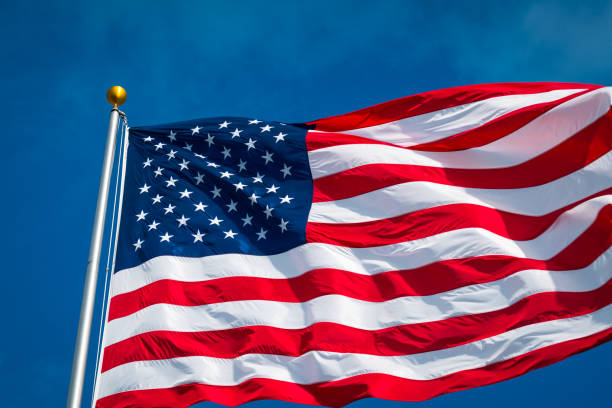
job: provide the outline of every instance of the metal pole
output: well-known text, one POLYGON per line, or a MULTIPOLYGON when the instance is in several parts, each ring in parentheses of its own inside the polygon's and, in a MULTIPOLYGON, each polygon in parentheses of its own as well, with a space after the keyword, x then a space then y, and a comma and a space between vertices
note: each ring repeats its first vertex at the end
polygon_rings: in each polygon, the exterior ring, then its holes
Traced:
MULTIPOLYGON (((113 86, 107 95, 110 102, 114 104, 110 117, 107 135, 107 139, 95 215, 82 300, 78 329, 74 353, 67 403, 66 408, 79 408, 81 403, 87 358, 90 333, 95 302, 95 296, 100 257, 111 177, 116 141, 119 116, 117 105, 121 104, 109 96, 113 86)), ((124 94, 126 92, 121 88, 124 94)))

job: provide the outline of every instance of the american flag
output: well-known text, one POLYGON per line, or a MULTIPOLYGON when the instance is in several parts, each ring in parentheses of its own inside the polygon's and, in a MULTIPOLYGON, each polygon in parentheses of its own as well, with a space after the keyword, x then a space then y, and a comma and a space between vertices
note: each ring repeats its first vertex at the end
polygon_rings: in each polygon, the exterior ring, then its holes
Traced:
POLYGON ((186 407, 202 400, 235 405, 258 399, 276 399, 314 405, 339 406, 364 397, 411 401, 504 380, 552 363, 611 339, 612 333, 612 139, 611 88, 580 84, 533 83, 476 85, 422 93, 344 115, 298 124, 232 117, 212 118, 131 129, 125 162, 116 267, 112 275, 99 376, 95 393, 97 407, 186 407))

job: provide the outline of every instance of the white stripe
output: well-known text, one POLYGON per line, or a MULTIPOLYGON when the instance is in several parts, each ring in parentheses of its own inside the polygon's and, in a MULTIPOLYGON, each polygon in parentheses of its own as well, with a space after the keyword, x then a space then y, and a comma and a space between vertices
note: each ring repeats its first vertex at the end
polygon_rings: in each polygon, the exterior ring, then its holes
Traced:
POLYGON ((166 304, 155 304, 132 314, 109 322, 105 334, 105 346, 109 345, 142 333, 161 330, 191 332, 228 329, 256 325, 268 326, 285 329, 301 329, 319 322, 331 322, 365 330, 377 330, 400 325, 423 323, 442 320, 457 316, 490 312, 503 309, 531 295, 548 292, 584 292, 596 289, 612 278, 612 249, 609 249, 592 264, 583 269, 566 271, 524 270, 499 280, 487 283, 472 285, 428 296, 406 296, 382 302, 370 302, 339 295, 326 295, 302 303, 261 300, 232 301, 198 306, 182 306, 166 304))
POLYGON ((581 92, 585 89, 562 89, 533 94, 511 95, 505 95, 465 104, 403 119, 374 126, 341 132, 395 144, 401 146, 409 146, 436 141, 453 135, 473 129, 513 111, 537 104, 554 101, 581 92))
POLYGON ((416 151, 393 146, 370 144, 351 144, 328 147, 308 152, 310 166, 313 178, 315 179, 363 165, 379 163, 396 164, 407 164, 438 167, 470 169, 502 168, 518 165, 547 151, 567 139, 605 114, 610 108, 612 100, 612 87, 599 89, 574 98, 550 110, 516 131, 489 144, 476 148, 461 151, 445 152, 430 152, 416 151))
POLYGON ((537 216, 547 214, 612 186, 612 151, 575 172, 542 185, 517 189, 491 189, 469 188, 445 185, 429 182, 410 182, 394 185, 341 200, 313 203, 308 218, 308 222, 335 223, 350 223, 365 222, 390 218, 420 210, 448 204, 475 204, 495 209, 519 214, 537 216))
POLYGON ((495 336, 456 347, 405 356, 379 356, 362 354, 312 351, 298 357, 294 357, 265 354, 248 354, 232 359, 195 356, 164 360, 132 362, 114 368, 102 374, 101 381, 100 397, 131 390, 169 388, 182 384, 197 383, 225 386, 236 385, 253 378, 265 378, 301 384, 332 381, 367 373, 381 373, 403 378, 419 380, 430 380, 461 371, 482 367, 519 356, 544 347, 592 335, 612 327, 612 306, 608 306, 593 313, 577 317, 556 320, 524 326, 495 336))
POLYGON ((156 257, 138 266, 117 272, 112 276, 111 296, 132 291, 156 281, 166 279, 188 282, 195 282, 234 276, 247 276, 274 279, 285 279, 299 276, 311 270, 328 268, 344 270, 364 275, 373 275, 384 271, 414 269, 437 261, 487 255, 502 255, 543 260, 551 258, 575 240, 595 219, 599 210, 605 205, 612 202, 612 196, 601 196, 583 203, 562 215, 549 229, 533 240, 525 241, 515 241, 478 228, 468 228, 451 231, 407 242, 369 248, 351 248, 320 243, 306 244, 276 255, 265 256, 238 254, 226 254, 195 258, 171 256, 156 257))

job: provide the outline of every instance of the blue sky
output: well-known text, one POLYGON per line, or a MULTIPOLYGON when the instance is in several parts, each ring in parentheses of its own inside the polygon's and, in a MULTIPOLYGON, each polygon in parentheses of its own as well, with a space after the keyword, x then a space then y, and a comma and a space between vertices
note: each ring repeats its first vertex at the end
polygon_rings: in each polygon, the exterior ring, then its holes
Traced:
MULTIPOLYGON (((147 125, 207 116, 230 115, 296 122, 337 114, 422 91, 472 83, 518 81, 558 81, 612 84, 612 3, 608 1, 566 2, 311 1, 307 2, 108 1, 2 2, 0 22, 3 152, 0 164, 3 191, 0 208, 7 222, 0 237, 3 263, 1 304, 3 328, 0 338, 0 405, 25 407, 62 406, 65 402, 109 111, 104 95, 110 85, 121 84, 128 90, 128 101, 123 107, 132 125, 147 125)), ((605 405, 607 400, 612 344, 607 344, 555 365, 503 383, 447 395, 420 404, 369 400, 353 403, 353 407, 432 407, 492 404, 502 407, 605 405)), ((280 402, 255 402, 249 406, 281 408, 293 405, 280 402)), ((92 387, 86 383, 86 396, 92 387)))

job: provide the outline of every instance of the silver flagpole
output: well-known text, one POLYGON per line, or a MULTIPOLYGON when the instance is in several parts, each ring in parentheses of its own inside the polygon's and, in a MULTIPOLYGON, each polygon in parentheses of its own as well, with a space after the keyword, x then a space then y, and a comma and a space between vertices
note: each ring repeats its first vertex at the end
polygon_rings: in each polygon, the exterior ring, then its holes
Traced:
POLYGON ((79 408, 81 403, 85 374, 90 333, 95 302, 95 296, 99 265, 107 206, 116 141, 119 116, 118 106, 124 103, 127 95, 123 87, 115 86, 108 89, 107 98, 113 107, 110 115, 105 152, 92 234, 82 301, 77 335, 66 408, 79 408))

